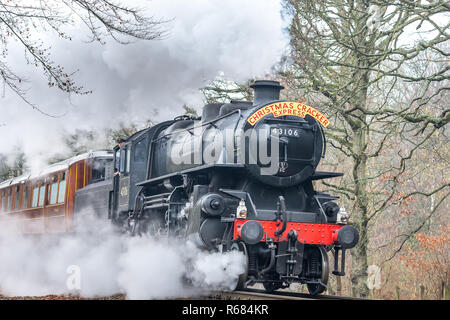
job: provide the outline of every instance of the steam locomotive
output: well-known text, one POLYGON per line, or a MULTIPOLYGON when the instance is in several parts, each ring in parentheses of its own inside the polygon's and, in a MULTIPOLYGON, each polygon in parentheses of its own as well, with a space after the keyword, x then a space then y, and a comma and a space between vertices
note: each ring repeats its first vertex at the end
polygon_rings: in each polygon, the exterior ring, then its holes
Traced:
POLYGON ((326 154, 324 129, 329 123, 325 116, 313 108, 297 102, 279 101, 280 91, 283 87, 276 81, 259 80, 253 84, 254 101, 206 104, 201 117, 182 116, 141 131, 128 138, 124 147, 115 149, 114 164, 120 158, 119 175, 115 176, 112 189, 108 181, 91 185, 76 192, 75 207, 81 209, 85 204, 108 203, 109 218, 132 234, 155 233, 186 237, 204 249, 221 251, 240 250, 246 257, 245 271, 236 282, 236 289, 259 282, 268 292, 289 286, 293 282, 306 283, 310 294, 318 294, 326 290, 329 268, 327 251, 334 247, 334 274, 344 276, 345 251, 355 246, 359 237, 356 228, 346 224, 347 215, 336 203, 337 197, 313 190, 313 181, 341 176, 341 173, 315 171, 321 159, 326 154))
POLYGON ((317 110, 302 103, 278 100, 282 86, 276 81, 260 80, 253 83, 254 101, 206 104, 201 117, 181 116, 140 131, 129 137, 121 148, 116 147, 112 153, 100 151, 76 158, 45 172, 38 182, 25 180, 25 188, 12 186, 15 181, 0 184, 1 208, 17 206, 17 210, 34 214, 31 223, 38 224, 42 215, 43 223, 35 226, 42 232, 59 229, 70 232, 82 213, 108 217, 115 225, 132 235, 148 233, 186 238, 205 250, 225 252, 237 250, 245 255, 245 270, 236 281, 235 288, 240 289, 260 282, 268 292, 287 287, 294 282, 305 284, 312 295, 326 291, 329 272, 328 251, 334 248, 334 275, 344 276, 346 250, 355 246, 359 239, 358 230, 347 224, 347 213, 336 204, 337 197, 314 190, 313 181, 341 176, 342 173, 316 171, 317 166, 327 150, 324 129, 330 121, 317 110))

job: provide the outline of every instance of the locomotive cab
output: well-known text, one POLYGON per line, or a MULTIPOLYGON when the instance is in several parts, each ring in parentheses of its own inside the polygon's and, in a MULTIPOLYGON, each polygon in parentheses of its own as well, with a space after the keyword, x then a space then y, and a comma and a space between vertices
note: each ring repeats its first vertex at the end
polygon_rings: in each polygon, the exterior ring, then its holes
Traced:
POLYGON ((137 195, 141 192, 142 187, 136 184, 146 179, 148 172, 147 170, 153 156, 152 152, 151 143, 157 134, 175 121, 168 121, 157 125, 137 132, 126 139, 124 145, 120 149, 117 145, 114 149, 114 161, 116 174, 113 177, 111 196, 111 201, 109 217, 116 223, 120 224, 127 223, 128 215, 135 210, 136 201, 137 195))

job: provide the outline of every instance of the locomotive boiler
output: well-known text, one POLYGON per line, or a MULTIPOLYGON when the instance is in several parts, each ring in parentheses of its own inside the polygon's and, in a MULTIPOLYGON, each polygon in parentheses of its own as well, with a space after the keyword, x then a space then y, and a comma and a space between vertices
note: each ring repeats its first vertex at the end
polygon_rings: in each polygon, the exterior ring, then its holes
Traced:
POLYGON ((114 163, 120 163, 112 183, 105 182, 100 186, 92 186, 77 191, 75 205, 80 210, 86 203, 102 201, 108 202, 108 217, 116 224, 133 235, 147 233, 187 238, 206 250, 225 252, 239 249, 246 257, 245 271, 236 281, 236 288, 242 288, 255 283, 262 283, 267 292, 286 287, 295 282, 306 284, 311 295, 326 291, 329 272, 328 251, 334 248, 334 263, 333 274, 344 276, 345 252, 356 245, 359 236, 355 228, 346 224, 347 214, 335 203, 338 197, 314 190, 313 181, 341 176, 342 173, 316 171, 317 167, 326 150, 324 130, 330 122, 319 110, 297 102, 279 100, 281 85, 275 81, 262 80, 253 83, 254 101, 206 104, 201 117, 182 116, 141 131, 128 138, 124 147, 115 149, 114 163), (97 190, 104 189, 105 199, 93 194, 89 189, 97 190))

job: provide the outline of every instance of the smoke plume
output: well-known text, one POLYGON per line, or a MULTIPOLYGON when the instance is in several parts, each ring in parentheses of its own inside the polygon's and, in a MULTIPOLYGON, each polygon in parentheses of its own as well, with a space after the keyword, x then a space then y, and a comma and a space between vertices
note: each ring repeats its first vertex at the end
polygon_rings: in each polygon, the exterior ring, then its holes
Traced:
POLYGON ((263 78, 279 60, 287 44, 287 37, 283 32, 283 26, 280 14, 281 6, 278 0, 218 1, 196 0, 153 0, 133 2, 133 5, 141 5, 150 15, 167 20, 168 37, 158 41, 138 41, 125 46, 109 40, 106 45, 87 43, 88 35, 82 24, 77 24, 67 30, 72 37, 72 41, 63 40, 50 32, 37 35, 51 48, 52 60, 63 66, 68 73, 76 71, 74 80, 92 93, 87 95, 69 97, 56 89, 47 87, 47 81, 42 75, 40 70, 26 63, 22 48, 14 41, 9 42, 8 66, 27 79, 28 98, 46 113, 59 117, 53 118, 40 114, 7 89, 3 92, 0 80, 0 135, 7 143, 3 145, 1 153, 7 153, 18 146, 25 152, 31 168, 39 168, 50 156, 67 152, 66 146, 60 137, 78 130, 93 130, 99 133, 106 128, 118 128, 120 123, 144 125, 147 119, 156 122, 171 119, 183 113, 182 105, 186 104, 200 112, 203 104, 202 96, 198 89, 209 84, 222 71, 229 80, 242 81, 255 77, 263 78))
MULTIPOLYGON (((168 19, 168 38, 160 41, 138 42, 124 46, 110 41, 105 45, 87 43, 88 36, 80 23, 67 30, 74 40, 66 42, 50 32, 37 35, 52 49, 52 59, 70 72, 78 70, 74 79, 93 94, 69 97, 58 90, 47 88, 47 82, 38 69, 26 63, 20 43, 9 41, 7 61, 8 66, 27 78, 29 89, 26 97, 44 111, 57 117, 51 118, 34 110, 13 93, 0 87, 0 135, 3 139, 1 154, 7 154, 19 147, 27 156, 27 165, 34 171, 39 170, 52 155, 65 153, 67 148, 61 137, 79 130, 94 130, 99 135, 105 128, 116 128, 122 123, 126 125, 132 122, 139 125, 149 119, 155 122, 166 120, 183 113, 182 107, 185 103, 200 112, 203 102, 199 89, 207 85, 222 71, 229 80, 242 81, 251 78, 263 78, 278 61, 287 44, 287 38, 282 31, 281 6, 279 0, 217 1, 195 0, 155 0, 138 2, 153 16, 168 19)), ((6 236, 6 231, 13 229, 10 223, 0 222, 0 291, 6 295, 39 295, 77 292, 84 296, 104 296, 123 291, 130 299, 178 297, 195 294, 207 288, 229 287, 242 268, 242 256, 236 253, 224 255, 201 252, 192 245, 147 237, 127 238, 117 234, 103 221, 95 232, 87 231, 82 235, 51 236, 38 238, 34 236, 19 236, 13 232, 6 236), (68 289, 68 283, 77 286, 77 280, 69 277, 76 274, 80 270, 80 289, 68 289)))
POLYGON ((0 250, 0 294, 10 296, 39 296, 51 294, 78 294, 84 297, 98 297, 109 296, 120 293, 125 294, 128 299, 158 299, 197 296, 210 290, 232 289, 240 273, 244 272, 244 257, 238 251, 224 254, 202 251, 189 242, 164 237, 158 238, 149 236, 131 237, 118 233, 107 221, 89 219, 88 228, 78 228, 77 233, 62 235, 21 235, 12 223, 1 221, 0 250))

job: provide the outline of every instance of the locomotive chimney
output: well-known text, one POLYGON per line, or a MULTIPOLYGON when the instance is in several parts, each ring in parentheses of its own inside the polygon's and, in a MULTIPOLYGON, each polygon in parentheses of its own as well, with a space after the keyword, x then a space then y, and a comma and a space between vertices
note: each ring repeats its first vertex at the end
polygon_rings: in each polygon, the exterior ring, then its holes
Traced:
POLYGON ((257 80, 250 86, 254 91, 254 98, 253 105, 259 105, 267 103, 275 100, 279 100, 280 96, 280 91, 285 88, 277 81, 267 80, 257 80))

